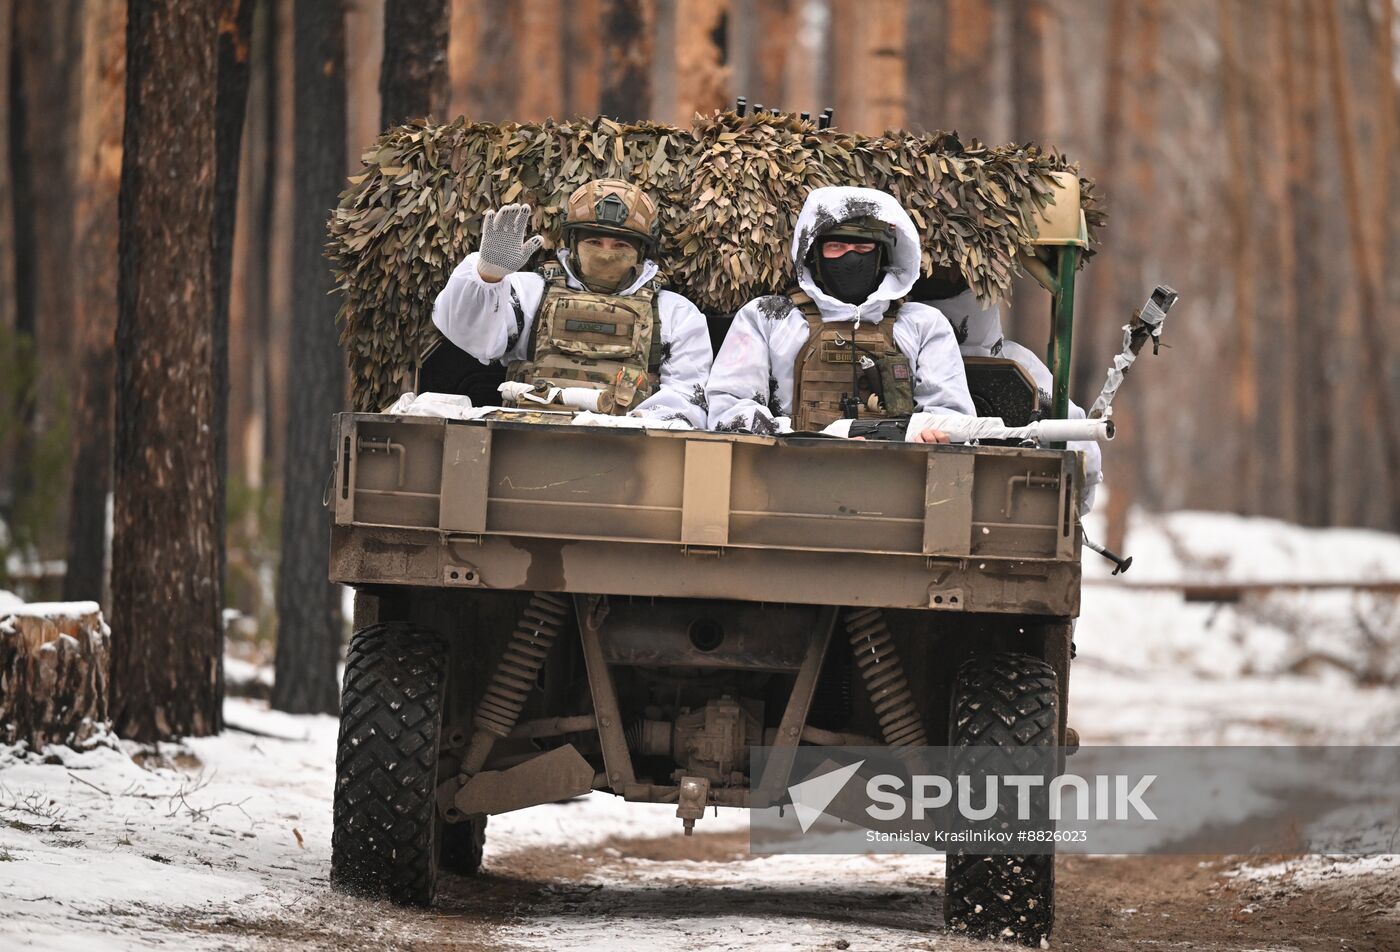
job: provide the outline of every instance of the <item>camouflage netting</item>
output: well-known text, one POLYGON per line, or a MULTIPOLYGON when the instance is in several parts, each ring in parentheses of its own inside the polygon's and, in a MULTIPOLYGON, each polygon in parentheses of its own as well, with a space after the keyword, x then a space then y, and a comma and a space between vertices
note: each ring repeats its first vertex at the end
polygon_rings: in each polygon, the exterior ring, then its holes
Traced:
MULTIPOLYGON (((340 315, 358 409, 378 409, 397 396, 416 355, 432 340, 431 305, 453 268, 478 242, 482 213, 509 202, 532 204, 535 228, 552 244, 558 241, 565 199, 577 186, 597 177, 633 180, 656 196, 662 208, 661 263, 668 286, 710 313, 731 313, 753 297, 783 289, 794 283, 788 248, 797 214, 809 189, 829 185, 865 185, 889 191, 908 209, 924 240, 923 265, 926 275, 935 264, 957 264, 982 300, 1002 299, 1018 270, 1017 253, 1036 235, 1030 209, 1050 202, 1050 172, 1076 169, 1062 155, 1033 146, 964 145, 951 136, 890 133, 877 138, 817 128, 792 116, 739 117, 726 113, 697 118, 691 130, 653 123, 622 125, 607 119, 500 125, 459 120, 446 125, 411 124, 387 131, 363 156, 365 170, 352 178, 331 221, 329 250, 344 296, 340 315)), ((1103 220, 1087 180, 1080 183, 1091 239, 1103 220)))

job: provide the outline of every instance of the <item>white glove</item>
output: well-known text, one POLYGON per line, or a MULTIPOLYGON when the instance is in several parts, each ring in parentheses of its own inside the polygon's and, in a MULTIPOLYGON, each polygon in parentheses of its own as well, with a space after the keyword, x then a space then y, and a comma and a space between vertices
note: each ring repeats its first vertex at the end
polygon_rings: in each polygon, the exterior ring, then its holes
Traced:
POLYGON ((488 211, 483 218, 481 233, 481 243, 477 267, 478 272, 483 279, 494 284, 509 274, 520 270, 543 244, 542 236, 535 235, 526 240, 525 235, 530 222, 531 208, 524 204, 509 204, 493 212, 488 211))

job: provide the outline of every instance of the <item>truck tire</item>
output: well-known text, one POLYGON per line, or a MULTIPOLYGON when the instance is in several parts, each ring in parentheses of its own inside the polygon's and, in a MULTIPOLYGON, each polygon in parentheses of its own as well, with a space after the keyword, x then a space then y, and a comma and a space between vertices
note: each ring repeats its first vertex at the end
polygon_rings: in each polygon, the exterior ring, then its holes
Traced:
POLYGON ((487 817, 483 815, 466 819, 456 823, 446 823, 442 825, 439 865, 441 869, 463 876, 475 876, 479 871, 483 857, 487 817))
MULTIPOLYGON (((1019 653, 998 653, 973 657, 962 664, 955 680, 951 709, 950 746, 1013 748, 1056 746, 1059 718, 1059 693, 1054 668, 1040 659, 1019 653)), ((948 928, 976 936, 1011 940, 1036 946, 1051 933, 1054 916, 1054 855, 985 855, 952 851, 948 854, 943 915, 948 928)))
POLYGON ((331 883, 339 890, 370 898, 387 899, 402 905, 429 906, 436 891, 441 822, 435 800, 440 750, 447 661, 446 643, 436 634, 402 623, 375 624, 356 632, 349 647, 344 675, 333 809, 331 883))

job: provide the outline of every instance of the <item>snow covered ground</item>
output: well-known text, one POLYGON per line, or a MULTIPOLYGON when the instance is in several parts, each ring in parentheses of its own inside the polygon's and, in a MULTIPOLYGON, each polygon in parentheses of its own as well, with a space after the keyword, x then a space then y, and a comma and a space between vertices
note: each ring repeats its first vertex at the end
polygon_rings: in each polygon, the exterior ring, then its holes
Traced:
MULTIPOLYGON (((437 907, 424 913, 339 897, 327 887, 336 722, 332 718, 282 716, 259 702, 229 699, 226 734, 148 750, 109 738, 84 752, 54 747, 38 755, 0 750, 0 949, 294 948, 641 949, 986 948, 937 931, 941 862, 915 856, 777 857, 748 854, 745 814, 732 810, 702 820, 694 838, 681 838, 673 808, 632 804, 599 795, 492 819, 483 877, 449 882, 437 907)), ((1221 744, 1400 743, 1400 623, 1395 599, 1330 592, 1250 598, 1233 605, 1184 604, 1176 594, 1131 592, 1098 583, 1085 588, 1070 718, 1087 743, 1221 744)), ((1365 910, 1343 948, 1400 949, 1400 862, 1395 857, 1246 863, 1192 858, 1105 860, 1079 857, 1062 864, 1061 923, 1054 946, 1072 949, 1136 948, 1138 940, 1194 948, 1307 949, 1313 908, 1365 910)), ((1400 537, 1365 532, 1311 531, 1268 521, 1183 513, 1141 519, 1128 547, 1137 560, 1129 578, 1193 581, 1400 577, 1400 537)), ((1343 931, 1320 915, 1332 949, 1343 931)), ((1086 560, 1086 573, 1103 582, 1108 572, 1086 560)))

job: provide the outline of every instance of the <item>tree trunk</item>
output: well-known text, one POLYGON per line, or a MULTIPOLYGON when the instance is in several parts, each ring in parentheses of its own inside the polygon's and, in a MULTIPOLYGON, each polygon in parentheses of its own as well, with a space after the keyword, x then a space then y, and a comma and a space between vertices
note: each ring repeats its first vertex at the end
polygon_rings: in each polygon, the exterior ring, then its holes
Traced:
POLYGON ((229 321, 233 268, 233 251, 238 203, 239 170, 251 67, 253 16, 258 0, 219 0, 217 13, 219 25, 215 119, 215 160, 212 275, 214 303, 211 339, 214 406, 211 422, 215 452, 215 491, 217 523, 215 534, 216 569, 222 594, 225 587, 227 486, 229 463, 229 321))
POLYGON ((15 6, 13 66, 19 79, 13 120, 19 127, 10 147, 24 153, 16 159, 24 171, 22 179, 16 168, 16 213, 24 204, 25 241, 30 247, 16 249, 24 255, 26 312, 20 315, 44 357, 53 356, 56 365, 66 364, 72 337, 72 184, 74 167, 75 99, 81 74, 82 5, 74 0, 48 0, 39 3, 21 2, 15 6))
POLYGON ((958 131, 966 140, 975 138, 985 141, 1001 141, 1005 136, 997 120, 999 102, 996 61, 997 21, 1001 14, 1000 5, 988 4, 981 0, 948 0, 948 11, 945 23, 945 75, 948 88, 946 104, 947 114, 941 126, 958 131))
POLYGON ((1259 53, 1262 68, 1276 94, 1264 96, 1258 118, 1262 128, 1256 139, 1267 159, 1259 164, 1263 201, 1255 201, 1264 213, 1261 239, 1275 265, 1256 277, 1262 284, 1261 293, 1272 301, 1272 314, 1264 317, 1273 326, 1263 338, 1262 356, 1269 372, 1263 376, 1263 405, 1269 410, 1262 415, 1259 435, 1268 455, 1266 461, 1270 491, 1261 494, 1261 512, 1274 518, 1297 519, 1298 469, 1308 461, 1298 440, 1299 419, 1292 406, 1292 394, 1301 387, 1298 372, 1299 321, 1296 286, 1291 277, 1296 271, 1294 209, 1288 193, 1289 112, 1297 98, 1288 25, 1293 15, 1285 2, 1268 6, 1257 34, 1263 46, 1259 53))
POLYGON ((293 316, 294 176, 294 135, 295 121, 293 103, 295 93, 293 15, 296 5, 292 0, 277 0, 275 5, 272 73, 269 80, 277 108, 269 111, 269 136, 275 147, 269 151, 271 182, 268 229, 259 233, 266 236, 268 269, 265 347, 264 406, 266 417, 263 429, 265 466, 279 485, 285 467, 287 419, 289 399, 289 354, 293 316))
POLYGON ((1048 128, 1046 113, 1047 102, 1046 35, 1050 14, 1046 0, 1024 0, 1016 8, 1011 18, 1011 78, 1012 138, 1016 142, 1042 141, 1048 128))
POLYGON ((515 118, 522 122, 537 122, 549 117, 562 117, 563 82, 562 65, 565 54, 562 42, 565 3, 560 0, 521 0, 517 16, 520 58, 531 66, 522 72, 515 118))
MULTIPOLYGON (((1138 19, 1131 32, 1131 46, 1124 52, 1134 63, 1126 91, 1133 97, 1123 110, 1125 148, 1117 160, 1119 209, 1122 220, 1140 222, 1151 220, 1158 191, 1155 172, 1159 123, 1158 96, 1162 84, 1158 66, 1160 31, 1160 0, 1141 0, 1135 5, 1138 19)), ((1106 510, 1106 545, 1116 552, 1124 552, 1132 507, 1138 502, 1150 471, 1139 465, 1144 449, 1140 431, 1139 388, 1130 385, 1121 395, 1114 409, 1123 446, 1112 455, 1108 468, 1111 481, 1106 510)), ((1113 254, 1120 262, 1111 274, 1119 279, 1106 289, 1112 311, 1108 316, 1121 315, 1123 323, 1155 282, 1155 276, 1144 273, 1143 263, 1151 260, 1153 237, 1136 228, 1120 234, 1121 245, 1113 254)), ((1081 365, 1091 366, 1109 356, 1094 352, 1081 357, 1081 365)), ((1089 398, 1093 388, 1080 392, 1081 399, 1089 398)))
POLYGON ((214 307, 213 222, 216 164, 217 10, 212 6, 175 0, 131 0, 128 7, 127 82, 119 220, 120 261, 116 367, 115 492, 112 583, 114 645, 112 668, 114 724, 121 736, 145 742, 217 732, 221 726, 222 668, 221 586, 218 570, 218 500, 213 429, 212 330, 214 307))
POLYGON ((1232 253, 1233 319, 1229 335, 1232 342, 1231 395, 1235 426, 1242 437, 1237 443, 1237 457, 1233 471, 1234 491, 1231 505, 1237 512, 1256 513, 1261 477, 1257 445, 1251 436, 1256 433, 1259 402, 1255 331, 1255 238, 1251 214, 1251 191, 1255 183, 1248 130, 1249 96, 1245 57, 1241 57, 1236 36, 1237 2, 1222 0, 1218 7, 1218 28, 1222 54, 1223 105, 1228 147, 1229 244, 1232 253))
POLYGON ((842 4, 833 9, 832 36, 837 91, 835 124, 844 129, 876 135, 905 123, 905 90, 904 31, 906 12, 904 0, 868 0, 859 4, 842 4))
POLYGON ((10 613, 0 612, 0 681, 6 688, 0 695, 0 744, 26 743, 31 751, 39 751, 47 744, 81 745, 106 724, 109 712, 109 654, 110 634, 95 602, 82 602, 44 608, 23 606, 10 613))
POLYGON ((290 360, 297 373, 288 394, 287 439, 283 486, 282 548, 277 587, 278 633, 272 706, 293 713, 334 713, 338 704, 336 669, 340 646, 339 589, 329 583, 329 517, 322 505, 323 487, 331 460, 331 416, 344 407, 343 363, 336 325, 337 298, 330 296, 335 282, 322 252, 326 237, 325 225, 344 183, 346 126, 344 17, 341 0, 297 3, 293 11, 295 52, 294 143, 293 309, 290 360))
POLYGON ((523 67, 518 58, 517 30, 518 14, 514 0, 475 0, 472 20, 475 40, 470 47, 472 58, 467 114, 476 121, 504 122, 512 119, 518 97, 520 77, 518 73, 523 67))
POLYGON ((602 0, 601 59, 602 83, 599 112, 620 121, 632 121, 649 118, 651 112, 652 0, 602 0))
MULTIPOLYGON (((13 184, 11 178, 11 127, 10 123, 12 30, 14 18, 14 0, 0 0, 0 335, 13 331, 15 324, 15 305, 13 184)), ((3 497, 9 485, 9 459, 0 457, 0 497, 3 497)), ((5 447, 0 446, 0 453, 4 453, 5 447)))
MULTIPOLYGON (((448 49, 451 6, 448 0, 388 0, 385 4, 383 52, 380 79, 380 126, 387 129, 413 118, 431 117, 439 122, 446 118, 449 92, 448 49)), ((527 72, 533 67, 522 63, 523 71, 527 72)))
POLYGON ((50 369, 71 367, 74 356, 73 233, 76 101, 81 74, 82 4, 75 0, 16 3, 11 66, 16 78, 12 103, 16 261, 18 300, 17 328, 34 347, 27 360, 33 379, 21 402, 21 428, 15 451, 16 484, 10 526, 14 540, 44 556, 65 550, 64 519, 72 471, 70 448, 65 434, 70 403, 66 381, 50 369))
POLYGON ((1364 208, 1361 160, 1353 129, 1351 108, 1352 98, 1340 33, 1339 15, 1334 4, 1323 4, 1332 113, 1342 161, 1343 190, 1353 266, 1356 277, 1363 333, 1359 348, 1363 352, 1367 379, 1362 384, 1365 417, 1371 424, 1375 439, 1380 443, 1387 471, 1391 476, 1389 489, 1390 503, 1387 524, 1393 526, 1400 515, 1400 479, 1393 478, 1400 470, 1400 415, 1394 412, 1388 362, 1389 342, 1381 310, 1382 302, 1380 264, 1376 259, 1377 237, 1369 234, 1368 217, 1364 208))
POLYGON ((562 69, 566 116, 573 117, 590 115, 598 113, 602 85, 601 81, 600 46, 597 38, 602 16, 602 0, 572 0, 566 6, 564 25, 564 47, 567 52, 562 69))
POLYGON ((449 111, 451 115, 472 115, 472 99, 474 87, 474 66, 476 58, 476 42, 478 23, 478 10, 481 0, 452 0, 450 20, 448 52, 449 70, 449 111))
POLYGON ((117 318, 118 204, 121 176, 123 98, 125 78, 125 6, 112 0, 101 0, 85 6, 75 209, 75 315, 81 356, 73 430, 73 476, 70 495, 64 600, 105 601, 108 496, 111 488, 114 369, 113 356, 117 318))
POLYGON ((926 51, 924 55, 906 57, 906 81, 908 101, 908 120, 912 129, 931 133, 948 127, 948 103, 947 64, 942 52, 946 39, 945 28, 948 21, 948 0, 925 0, 908 4, 906 41, 910 49, 926 51))
POLYGON ((1328 525, 1330 489, 1333 478, 1333 398, 1329 367, 1332 357, 1337 301, 1328 299, 1327 272, 1335 253, 1321 244, 1331 212, 1327 194, 1319 190, 1319 147, 1323 133, 1322 85, 1325 81, 1316 7, 1318 0, 1301 0, 1289 10, 1296 10, 1298 59, 1291 90, 1294 100, 1290 108, 1289 149, 1289 200, 1295 212, 1293 283, 1297 297, 1300 339, 1308 342, 1300 351, 1298 386, 1294 387, 1292 408, 1300 420, 1299 439, 1308 456, 1300 468, 1295 518, 1310 526, 1328 525))
MULTIPOLYGON (((658 97, 656 112, 658 118, 668 116, 683 127, 688 127, 695 112, 706 114, 729 106, 729 68, 725 61, 725 52, 716 38, 724 36, 729 0, 676 0, 676 29, 672 47, 675 73, 674 100, 665 102, 658 97)), ((750 94, 750 102, 758 100, 777 106, 779 83, 775 82, 773 94, 761 99, 754 93, 750 94)))

